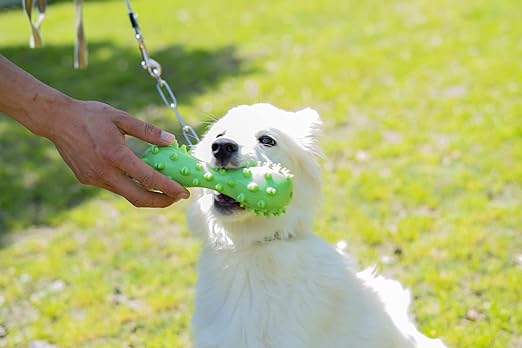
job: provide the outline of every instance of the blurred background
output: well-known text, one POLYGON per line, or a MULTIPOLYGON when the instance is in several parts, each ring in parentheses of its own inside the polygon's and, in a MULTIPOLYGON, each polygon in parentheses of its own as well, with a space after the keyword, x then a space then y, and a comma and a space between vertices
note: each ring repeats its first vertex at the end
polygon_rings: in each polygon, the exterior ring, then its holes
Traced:
MULTIPOLYGON (((330 242, 346 241, 348 250, 357 257, 362 268, 377 263, 379 272, 397 279, 413 290, 413 311, 422 332, 443 338, 450 347, 521 348, 522 342, 522 8, 519 0, 307 1, 252 1, 132 0, 152 56, 162 64, 164 77, 174 87, 182 114, 201 133, 209 123, 236 105, 266 101, 293 111, 307 106, 317 109, 324 119, 324 198, 315 230, 330 242)), ((0 347, 190 347, 190 323, 195 269, 200 243, 191 238, 184 219, 185 202, 166 209, 135 209, 123 198, 78 184, 49 141, 38 138, 0 114, 0 347)), ((174 132, 179 128, 172 113, 163 106, 152 81, 139 65, 140 57, 122 0, 87 0, 83 9, 89 48, 89 67, 82 71, 73 70, 74 12, 72 1, 51 1, 42 28, 46 47, 29 49, 29 24, 17 1, 0 0, 0 53, 46 83, 74 97, 103 101, 174 132)))

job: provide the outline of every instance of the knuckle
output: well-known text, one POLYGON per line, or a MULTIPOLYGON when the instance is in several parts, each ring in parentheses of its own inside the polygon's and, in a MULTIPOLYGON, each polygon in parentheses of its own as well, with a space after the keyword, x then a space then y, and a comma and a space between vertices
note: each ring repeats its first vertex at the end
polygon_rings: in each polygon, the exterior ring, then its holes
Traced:
POLYGON ((146 135, 155 136, 159 136, 161 132, 162 131, 158 128, 149 123, 145 123, 144 126, 144 132, 146 135))
POLYGON ((120 126, 123 124, 127 123, 128 119, 129 116, 124 112, 122 110, 120 113, 120 111, 116 113, 114 117, 114 121, 116 125, 120 126))
POLYGON ((148 189, 155 189, 157 188, 153 187, 154 183, 154 178, 152 174, 147 173, 142 175, 138 178, 138 180, 142 185, 148 189))

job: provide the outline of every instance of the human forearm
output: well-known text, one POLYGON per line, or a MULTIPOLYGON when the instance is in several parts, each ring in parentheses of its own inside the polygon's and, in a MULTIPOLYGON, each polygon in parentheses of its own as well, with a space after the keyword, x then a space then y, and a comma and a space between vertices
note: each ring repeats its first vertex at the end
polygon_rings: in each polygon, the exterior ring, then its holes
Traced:
POLYGON ((135 118, 123 111, 95 101, 82 101, 71 98, 39 81, 10 62, 0 55, 0 111, 10 116, 38 135, 45 136, 53 142, 64 160, 69 166, 80 182, 100 187, 124 196, 135 206, 162 207, 169 205, 181 198, 186 198, 190 195, 186 189, 148 166, 131 152, 125 141, 125 135, 131 135, 143 140, 159 145, 166 145, 174 141, 174 136, 152 125, 135 118), (164 193, 150 192, 150 188, 164 193))
POLYGON ((59 129, 58 125, 62 122, 63 115, 54 111, 60 110, 74 102, 73 99, 40 81, 21 69, 0 54, 0 112, 4 113, 22 124, 34 133, 46 137, 50 137, 56 134, 59 129))

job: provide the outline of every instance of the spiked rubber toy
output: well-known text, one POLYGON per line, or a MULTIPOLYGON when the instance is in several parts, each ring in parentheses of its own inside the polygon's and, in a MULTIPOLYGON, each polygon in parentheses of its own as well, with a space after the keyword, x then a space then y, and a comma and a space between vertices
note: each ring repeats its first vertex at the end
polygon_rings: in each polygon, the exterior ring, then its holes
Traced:
POLYGON ((286 168, 270 163, 256 163, 244 168, 223 169, 209 168, 207 164, 193 157, 188 151, 185 145, 179 146, 176 142, 168 146, 162 147, 153 145, 148 148, 143 156, 143 160, 149 165, 182 185, 186 187, 202 187, 217 191, 232 198, 240 203, 241 207, 258 215, 271 216, 276 216, 284 213, 286 207, 290 201, 293 193, 292 176, 286 168))

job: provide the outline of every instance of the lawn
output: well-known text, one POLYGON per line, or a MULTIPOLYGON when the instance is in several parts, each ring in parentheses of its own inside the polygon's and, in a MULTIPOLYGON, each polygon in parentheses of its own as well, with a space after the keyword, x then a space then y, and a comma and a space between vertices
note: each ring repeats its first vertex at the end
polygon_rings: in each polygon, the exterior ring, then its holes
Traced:
MULTIPOLYGON (((152 56, 162 63, 165 76, 175 89, 182 113, 199 131, 233 105, 267 101, 289 110, 310 106, 320 111, 326 125, 321 143, 327 156, 322 165, 325 178, 322 211, 316 222, 316 232, 333 243, 344 239, 362 267, 376 263, 380 272, 397 279, 413 290, 413 311, 421 330, 430 335, 442 337, 453 348, 522 348, 522 16, 519 0, 311 1, 173 1, 133 1, 152 56)), ((186 228, 183 202, 166 209, 135 209, 122 198, 77 183, 50 143, 37 138, 0 114, 0 347, 27 347, 34 342, 63 347, 190 347, 190 323, 196 262, 200 246, 186 228)), ((0 11, 0 53, 49 84, 77 98, 101 100, 175 132, 175 117, 162 105, 150 78, 139 68, 139 55, 122 1, 97 1, 85 2, 85 24, 89 47, 89 68, 84 71, 73 71, 73 8, 70 1, 51 2, 43 28, 46 48, 35 50, 28 49, 29 27, 20 7, 0 11)))

